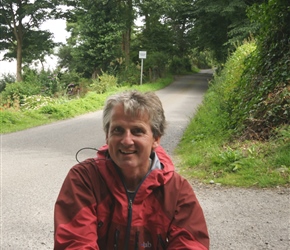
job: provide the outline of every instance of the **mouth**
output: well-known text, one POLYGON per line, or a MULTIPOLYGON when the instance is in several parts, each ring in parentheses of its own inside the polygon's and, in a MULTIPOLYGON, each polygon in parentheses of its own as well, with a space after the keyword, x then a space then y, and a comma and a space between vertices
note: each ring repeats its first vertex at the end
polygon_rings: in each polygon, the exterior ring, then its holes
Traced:
POLYGON ((119 150, 120 153, 125 155, 129 155, 134 154, 138 151, 135 150, 133 151, 131 150, 132 151, 127 151, 119 150))

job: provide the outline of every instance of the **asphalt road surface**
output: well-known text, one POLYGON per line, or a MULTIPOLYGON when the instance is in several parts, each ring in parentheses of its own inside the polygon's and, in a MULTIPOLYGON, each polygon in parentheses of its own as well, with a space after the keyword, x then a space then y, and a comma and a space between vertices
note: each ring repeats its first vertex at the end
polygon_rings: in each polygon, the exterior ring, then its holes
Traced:
MULTIPOLYGON (((10 134, 1 135, 1 250, 32 250, 53 249, 53 214, 54 204, 63 181, 69 169, 76 163, 75 154, 78 150, 84 147, 99 147, 105 143, 101 120, 102 110, 71 119, 10 134)), ((211 72, 206 70, 198 74, 179 77, 169 86, 157 92, 163 104, 169 125, 161 143, 171 155, 189 121, 202 101, 203 95, 207 89, 207 83, 211 76, 211 72)), ((84 150, 79 155, 80 160, 94 156, 95 152, 91 150, 84 150)))

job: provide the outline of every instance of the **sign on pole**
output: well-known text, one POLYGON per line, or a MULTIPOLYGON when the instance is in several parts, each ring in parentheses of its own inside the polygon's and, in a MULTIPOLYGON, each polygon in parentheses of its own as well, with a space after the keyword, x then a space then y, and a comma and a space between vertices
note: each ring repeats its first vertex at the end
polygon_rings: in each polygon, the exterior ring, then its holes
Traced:
POLYGON ((147 53, 146 51, 139 51, 139 59, 146 59, 147 53))
POLYGON ((143 59, 146 59, 147 53, 146 51, 139 51, 139 59, 141 59, 141 70, 140 83, 142 86, 142 82, 143 70, 143 59))

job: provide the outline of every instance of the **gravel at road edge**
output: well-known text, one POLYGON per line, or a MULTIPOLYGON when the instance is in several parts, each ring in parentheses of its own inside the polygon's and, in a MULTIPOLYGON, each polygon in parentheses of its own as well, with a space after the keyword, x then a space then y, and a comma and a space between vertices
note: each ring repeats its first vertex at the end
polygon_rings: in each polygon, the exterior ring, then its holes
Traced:
POLYGON ((210 236, 210 249, 215 250, 262 250, 266 249, 281 250, 290 250, 290 189, 278 187, 271 189, 243 188, 230 188, 215 184, 204 184, 191 180, 192 185, 203 209, 206 219, 210 236))

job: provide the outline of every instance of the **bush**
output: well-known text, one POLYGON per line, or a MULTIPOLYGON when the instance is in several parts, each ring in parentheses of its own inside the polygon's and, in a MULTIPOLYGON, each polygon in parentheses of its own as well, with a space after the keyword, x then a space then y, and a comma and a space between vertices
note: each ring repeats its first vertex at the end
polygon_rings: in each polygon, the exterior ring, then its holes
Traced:
POLYGON ((59 78, 63 85, 67 87, 68 85, 72 83, 74 84, 78 84, 80 81, 81 77, 79 73, 72 71, 74 72, 69 72, 59 73, 59 78))
POLYGON ((23 104, 26 96, 35 95, 40 93, 40 86, 38 85, 35 86, 33 83, 21 82, 14 82, 16 83, 11 83, 7 85, 5 89, 1 94, 1 101, 2 105, 7 103, 8 102, 13 102, 19 99, 21 105, 22 104, 23 104))
POLYGON ((213 66, 217 64, 214 59, 213 53, 209 51, 203 51, 201 52, 196 49, 193 49, 191 54, 190 57, 191 63, 194 68, 194 66, 200 69, 205 69, 215 67, 213 66))
POLYGON ((144 60, 144 68, 143 73, 144 71, 145 80, 146 78, 151 82, 153 82, 160 78, 164 77, 166 73, 167 69, 168 61, 168 56, 163 52, 155 52, 148 55, 147 59, 144 60))
POLYGON ((229 100, 235 92, 235 90, 238 85, 245 68, 245 64, 244 62, 249 56, 257 48, 254 42, 250 43, 245 43, 241 46, 237 48, 235 52, 230 56, 222 69, 219 74, 216 74, 213 82, 211 82, 214 86, 216 92, 223 110, 232 115, 232 110, 233 106, 229 104, 229 100))
POLYGON ((53 71, 49 70, 45 71, 45 70, 38 72, 35 70, 29 69, 25 69, 23 76, 23 81, 36 86, 41 90, 36 94, 42 94, 50 96, 62 95, 65 91, 65 87, 64 83, 61 82, 59 78, 59 73, 57 70, 53 71))
POLYGON ((7 84, 16 82, 16 78, 15 75, 13 75, 9 73, 7 74, 2 74, 2 78, 0 80, 0 92, 2 92, 5 88, 7 84))
POLYGON ((24 102, 21 106, 21 109, 26 110, 36 110, 44 106, 55 103, 56 101, 50 97, 48 97, 40 95, 33 95, 24 98, 24 102))
POLYGON ((117 76, 118 78, 118 83, 122 85, 123 84, 127 84, 131 85, 138 84, 140 81, 140 74, 141 72, 140 65, 136 65, 132 63, 129 66, 122 70, 120 70, 117 76))
POLYGON ((90 90, 95 92, 99 94, 102 94, 106 92, 110 89, 117 87, 117 81, 118 81, 116 77, 103 72, 102 71, 102 75, 98 76, 98 78, 94 80, 93 81, 89 88, 90 90))
POLYGON ((187 58, 182 58, 175 56, 174 56, 171 61, 169 68, 171 73, 176 74, 181 74, 191 72, 191 64, 189 59, 187 58))
POLYGON ((88 91, 89 86, 92 82, 91 79, 88 79, 82 78, 81 74, 78 73, 74 71, 70 72, 59 73, 59 80, 64 89, 65 90, 63 94, 66 96, 71 97, 77 96, 80 97, 84 96, 88 91))

